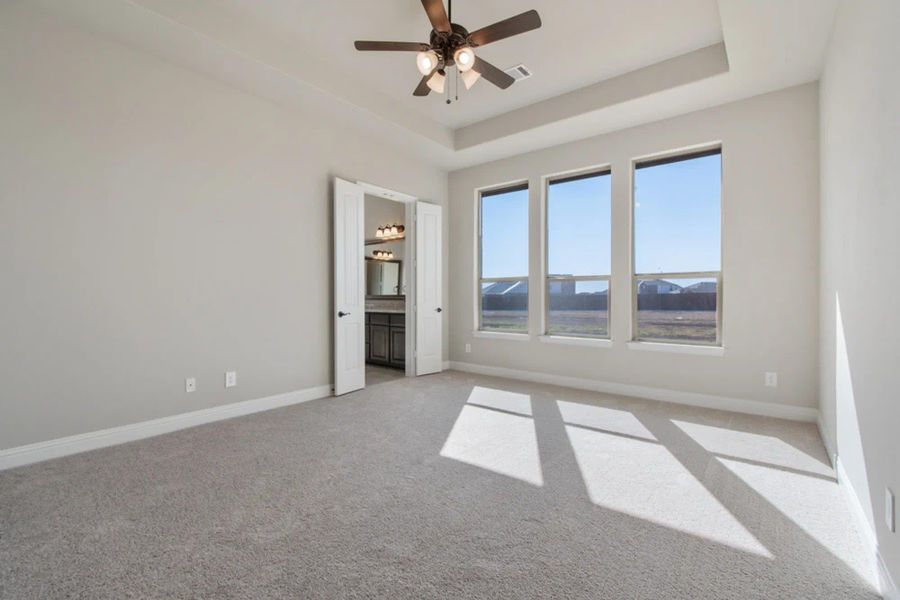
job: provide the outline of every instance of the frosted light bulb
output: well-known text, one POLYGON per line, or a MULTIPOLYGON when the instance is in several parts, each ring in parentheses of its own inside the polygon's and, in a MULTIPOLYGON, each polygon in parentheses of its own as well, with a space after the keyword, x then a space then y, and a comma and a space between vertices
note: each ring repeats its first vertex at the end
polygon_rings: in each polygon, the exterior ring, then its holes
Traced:
POLYGON ((438 58, 436 53, 432 50, 418 52, 416 60, 417 68, 422 75, 427 75, 433 71, 438 65, 438 58))
POLYGON ((466 46, 456 50, 454 56, 454 60, 460 72, 463 73, 468 71, 473 67, 475 60, 475 53, 471 47, 466 46))

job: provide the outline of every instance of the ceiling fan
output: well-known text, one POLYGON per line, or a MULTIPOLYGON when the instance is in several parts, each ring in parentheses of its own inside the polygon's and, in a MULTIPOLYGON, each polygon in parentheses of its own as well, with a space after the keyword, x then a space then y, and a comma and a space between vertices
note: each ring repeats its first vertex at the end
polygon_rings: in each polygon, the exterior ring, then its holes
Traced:
MULTIPOLYGON (((371 41, 355 41, 355 49, 362 51, 402 51, 417 52, 416 62, 418 69, 423 76, 412 95, 427 96, 431 90, 443 94, 448 67, 456 66, 467 90, 481 77, 502 89, 508 88, 516 79, 475 54, 475 48, 541 27, 541 19, 536 10, 531 10, 479 29, 471 33, 463 26, 451 22, 442 0, 421 0, 432 27, 428 44, 417 42, 371 41)), ((448 0, 448 6, 452 16, 452 0, 448 0)))

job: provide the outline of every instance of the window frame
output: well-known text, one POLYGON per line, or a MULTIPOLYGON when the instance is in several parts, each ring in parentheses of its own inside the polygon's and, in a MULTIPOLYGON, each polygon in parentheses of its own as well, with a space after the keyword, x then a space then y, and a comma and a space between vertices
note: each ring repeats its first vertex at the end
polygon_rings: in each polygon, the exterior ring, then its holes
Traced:
POLYGON ((475 255, 476 259, 475 282, 475 332, 479 334, 510 336, 530 336, 530 313, 531 309, 530 294, 530 286, 526 299, 526 327, 524 331, 510 331, 495 329, 485 329, 483 324, 482 313, 483 300, 482 287, 484 283, 507 282, 529 281, 529 272, 521 276, 483 277, 483 198, 518 191, 526 191, 526 206, 528 210, 528 220, 526 226, 526 235, 528 258, 527 264, 530 264, 530 251, 531 247, 530 232, 530 187, 528 179, 509 182, 476 189, 475 217, 477 229, 475 255))
POLYGON ((725 154, 724 145, 720 142, 708 144, 636 158, 632 159, 630 171, 630 228, 631 314, 630 324, 631 328, 630 343, 667 344, 681 346, 709 348, 724 348, 723 316, 724 298, 725 226, 725 154), (637 273, 636 264, 636 222, 635 213, 636 193, 636 171, 640 169, 716 155, 720 155, 720 192, 719 199, 720 221, 720 269, 715 271, 643 273, 637 273), (682 279, 684 278, 695 279, 714 278, 716 282, 716 342, 693 341, 681 339, 642 337, 638 337, 638 289, 641 281, 656 279, 682 279))
POLYGON ((543 304, 541 330, 542 336, 549 338, 558 338, 584 340, 611 341, 612 337, 612 279, 613 261, 612 234, 613 222, 612 165, 605 164, 544 176, 542 188, 543 193, 542 204, 542 294, 543 304), (549 263, 549 229, 550 185, 590 178, 597 176, 610 176, 610 206, 609 210, 610 234, 610 271, 609 275, 555 276, 550 274, 549 263), (550 313, 550 289, 552 281, 605 281, 607 285, 607 332, 605 336, 585 334, 567 334, 553 333, 549 331, 550 313))

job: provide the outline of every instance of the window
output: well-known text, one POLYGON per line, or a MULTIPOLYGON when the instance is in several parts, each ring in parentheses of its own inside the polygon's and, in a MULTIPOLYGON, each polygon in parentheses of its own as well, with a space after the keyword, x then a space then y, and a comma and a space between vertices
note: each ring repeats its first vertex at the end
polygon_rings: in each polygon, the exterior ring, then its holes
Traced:
POLYGON ((633 336, 635 340, 710 345, 721 345, 721 311, 722 289, 721 258, 721 149, 717 148, 691 154, 639 162, 635 164, 633 197, 634 249, 634 305, 633 336))
POLYGON ((551 335, 603 338, 609 338, 609 284, 611 264, 611 178, 609 170, 605 170, 549 180, 547 188, 546 205, 547 226, 546 287, 546 334, 551 335))
POLYGON ((478 292, 480 309, 479 316, 479 330, 521 333, 528 333, 528 188, 527 183, 505 188, 481 192, 479 205, 480 219, 480 266, 478 292))

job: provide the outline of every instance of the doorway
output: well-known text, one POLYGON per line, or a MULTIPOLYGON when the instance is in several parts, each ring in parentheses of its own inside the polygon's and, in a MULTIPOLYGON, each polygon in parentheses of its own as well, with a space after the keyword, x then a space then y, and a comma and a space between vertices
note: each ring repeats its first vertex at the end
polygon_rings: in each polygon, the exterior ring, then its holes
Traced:
POLYGON ((412 361, 407 361, 411 336, 407 336, 406 319, 411 298, 407 286, 409 275, 406 271, 410 256, 407 232, 411 230, 407 216, 407 204, 401 200, 379 196, 366 192, 364 196, 364 216, 365 314, 365 346, 366 386, 394 380, 405 375, 412 375, 412 361))
POLYGON ((441 207, 402 193, 359 181, 353 182, 334 178, 334 387, 336 396, 365 387, 368 368, 372 382, 384 382, 392 372, 396 376, 416 376, 440 371, 443 333, 442 280, 441 207))

